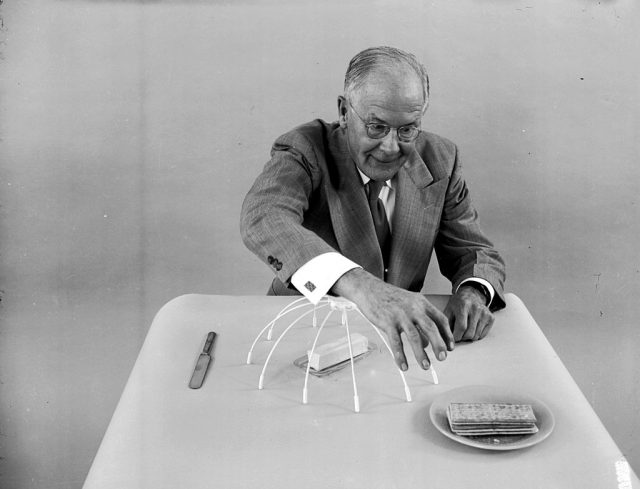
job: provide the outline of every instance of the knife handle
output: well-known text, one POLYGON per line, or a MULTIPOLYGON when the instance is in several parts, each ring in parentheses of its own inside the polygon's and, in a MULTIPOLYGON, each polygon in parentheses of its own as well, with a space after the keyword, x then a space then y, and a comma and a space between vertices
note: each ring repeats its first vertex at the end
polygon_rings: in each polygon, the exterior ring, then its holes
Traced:
POLYGON ((216 335, 216 333, 212 331, 208 333, 206 341, 203 349, 203 353, 210 354, 216 335))

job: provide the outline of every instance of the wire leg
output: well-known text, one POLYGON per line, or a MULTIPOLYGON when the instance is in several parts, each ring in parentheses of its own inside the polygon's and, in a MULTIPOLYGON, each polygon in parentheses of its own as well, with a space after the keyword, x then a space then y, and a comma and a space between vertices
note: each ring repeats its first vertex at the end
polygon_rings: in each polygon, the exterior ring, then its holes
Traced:
POLYGON ((309 306, 309 304, 300 304, 294 307, 290 307, 297 302, 301 301, 303 299, 298 299, 281 310, 279 314, 262 329, 255 338, 251 346, 247 356, 246 364, 251 364, 252 354, 256 344, 263 334, 268 328, 271 328, 267 338, 269 341, 271 338, 271 332, 276 321, 283 316, 295 310, 300 308, 309 306))
MULTIPOLYGON (((395 358, 393 352, 390 347, 386 339, 377 327, 367 319, 361 311, 357 309, 361 316, 371 325, 385 345, 389 352, 393 360, 395 358)), ((401 377, 404 386, 405 394, 407 402, 411 402, 412 400, 410 390, 406 381, 405 376, 403 371, 396 366, 397 369, 401 377)))
MULTIPOLYGON (((322 330, 330 317, 334 311, 330 310, 321 324, 317 332, 312 345, 310 352, 309 357, 313 355, 318 340, 322 330)), ((310 368, 310 363, 308 359, 304 383, 302 400, 303 404, 307 404, 308 399, 307 394, 307 390, 310 368)))
POLYGON ((273 354, 279 343, 289 330, 299 321, 304 317, 312 313, 314 310, 310 310, 302 314, 291 323, 281 334, 277 339, 270 351, 266 359, 260 376, 258 388, 263 390, 263 385, 265 372, 271 357, 273 354))
MULTIPOLYGON (((271 340, 272 338, 273 329, 275 325, 275 321, 280 317, 288 313, 297 308, 302 307, 299 305, 294 308, 292 308, 284 312, 274 320, 269 329, 267 336, 267 340, 271 340)), ((316 320, 315 316, 316 316, 315 312, 319 305, 327 302, 327 298, 322 298, 318 303, 313 306, 314 310, 313 327, 316 328, 316 320)), ((297 302, 308 300, 303 297, 293 302, 290 306, 297 302)), ((302 305, 310 305, 310 302, 302 305)))
POLYGON ((301 306, 310 305, 306 303, 302 304, 297 304, 305 301, 306 297, 302 297, 295 300, 283 308, 269 324, 270 325, 267 336, 267 340, 272 340, 272 335, 273 329, 277 320, 281 317, 296 309, 297 309, 301 306))
POLYGON ((342 316, 342 321, 346 327, 346 331, 348 342, 349 351, 351 367, 352 378, 354 397, 354 410, 357 414, 360 410, 359 398, 356 381, 352 345, 349 328, 349 325, 346 311, 343 309, 342 316))
POLYGON ((434 367, 432 363, 430 369, 433 382, 436 385, 440 384, 439 383, 438 377, 434 367))

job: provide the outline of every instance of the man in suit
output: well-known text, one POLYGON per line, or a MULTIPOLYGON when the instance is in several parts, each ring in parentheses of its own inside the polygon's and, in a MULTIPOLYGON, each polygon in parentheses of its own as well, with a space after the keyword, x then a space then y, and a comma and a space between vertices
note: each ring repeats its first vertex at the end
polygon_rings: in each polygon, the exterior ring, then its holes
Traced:
POLYGON ((493 311, 504 307, 503 284, 505 276, 502 258, 481 231, 462 175, 456 146, 448 140, 421 130, 421 120, 428 106, 429 84, 426 70, 413 55, 394 48, 381 47, 364 50, 351 60, 345 78, 344 95, 338 97, 338 121, 333 123, 316 120, 296 128, 275 140, 269 161, 247 195, 242 208, 241 233, 246 245, 276 273, 269 294, 303 294, 315 303, 328 292, 353 301, 371 322, 385 331, 400 369, 408 369, 401 336, 403 332, 419 365, 427 370, 431 363, 424 349, 430 343, 438 360, 444 360, 456 341, 482 339, 493 325, 493 311), (443 314, 420 293, 432 252, 435 248, 441 271, 452 283, 453 294, 443 314))

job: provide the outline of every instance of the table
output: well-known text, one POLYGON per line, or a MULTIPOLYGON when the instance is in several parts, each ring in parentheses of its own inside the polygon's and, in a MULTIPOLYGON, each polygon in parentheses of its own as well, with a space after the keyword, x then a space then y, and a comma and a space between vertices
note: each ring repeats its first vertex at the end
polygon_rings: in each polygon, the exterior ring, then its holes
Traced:
MULTIPOLYGON (((166 304, 155 317, 86 480, 84 489, 199 488, 348 488, 467 487, 516 488, 617 488, 640 487, 638 479, 518 296, 507 294, 507 308, 497 313, 493 331, 481 342, 458 344, 445 362, 434 361, 441 384, 433 385, 431 376, 420 370, 412 356, 406 377, 413 399, 407 403, 397 369, 369 325, 350 316, 350 331, 365 334, 381 347, 355 365, 361 412, 354 413, 351 373, 349 368, 327 377, 309 379, 308 404, 300 402, 305 373, 292 362, 311 346, 315 333, 311 313, 292 328, 279 344, 266 371, 263 390, 257 389, 261 368, 274 341, 258 340, 251 365, 246 364, 246 355, 255 336, 293 298, 289 297, 183 295, 166 304), (540 444, 520 450, 497 452, 461 445, 438 432, 429 419, 429 406, 440 393, 462 386, 475 384, 516 388, 544 402, 553 412, 556 425, 551 435, 540 444), (213 362, 202 389, 193 390, 186 387, 208 330, 218 332, 213 362)), ((343 332, 339 320, 330 318, 322 338, 343 332)), ((428 296, 432 302, 443 309, 447 296, 428 296)), ((273 340, 292 321, 277 321, 273 340)), ((325 316, 318 310, 318 322, 325 316)))

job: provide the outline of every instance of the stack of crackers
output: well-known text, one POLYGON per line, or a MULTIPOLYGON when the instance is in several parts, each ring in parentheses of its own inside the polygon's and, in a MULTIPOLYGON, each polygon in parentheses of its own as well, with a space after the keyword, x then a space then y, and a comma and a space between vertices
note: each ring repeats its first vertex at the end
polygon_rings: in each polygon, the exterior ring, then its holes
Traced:
POLYGON ((497 435, 515 435, 532 434, 538 431, 536 424, 537 420, 531 405, 525 404, 491 403, 450 403, 447 409, 447 415, 450 426, 453 433, 464 436, 497 435))

